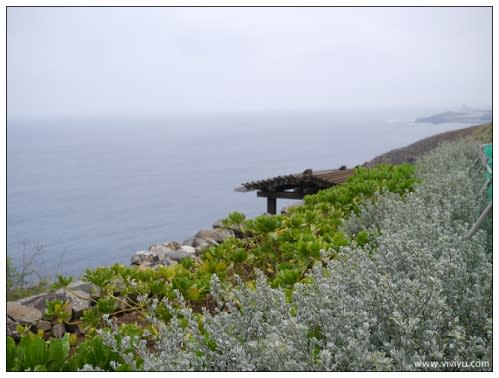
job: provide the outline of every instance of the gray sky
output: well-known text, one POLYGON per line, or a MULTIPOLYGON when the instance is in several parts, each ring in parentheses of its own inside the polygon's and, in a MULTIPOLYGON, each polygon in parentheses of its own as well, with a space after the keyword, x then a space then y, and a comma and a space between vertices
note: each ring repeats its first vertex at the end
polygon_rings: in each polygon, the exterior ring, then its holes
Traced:
POLYGON ((454 108, 461 105, 491 107, 492 77, 492 39, 491 8, 8 8, 7 31, 8 117, 73 116, 152 116, 180 112, 217 112, 338 110, 416 108, 454 108))

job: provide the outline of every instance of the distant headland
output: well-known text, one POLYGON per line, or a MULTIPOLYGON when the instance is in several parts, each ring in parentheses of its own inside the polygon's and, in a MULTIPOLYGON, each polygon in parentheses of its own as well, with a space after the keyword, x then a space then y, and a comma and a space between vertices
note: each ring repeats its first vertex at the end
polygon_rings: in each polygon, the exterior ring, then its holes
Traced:
POLYGON ((414 121, 417 123, 431 123, 435 124, 446 123, 481 123, 490 122, 492 119, 492 110, 482 110, 472 109, 464 106, 458 111, 449 111, 432 115, 431 116, 418 118, 414 121))

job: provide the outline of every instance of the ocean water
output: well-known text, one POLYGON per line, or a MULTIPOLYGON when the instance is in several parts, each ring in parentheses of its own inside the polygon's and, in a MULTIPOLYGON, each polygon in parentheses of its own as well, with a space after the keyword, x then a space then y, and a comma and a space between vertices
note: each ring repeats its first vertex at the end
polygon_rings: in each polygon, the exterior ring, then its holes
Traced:
MULTIPOLYGON (((389 113, 354 112, 350 113, 206 115, 166 117, 162 119, 81 119, 25 121, 7 120, 7 253, 17 265, 42 244, 42 252, 36 261, 36 268, 43 274, 80 275, 85 269, 118 262, 128 264, 133 254, 154 244, 173 240, 181 242, 236 209, 251 217, 264 213, 266 206, 265 200, 256 197, 256 192, 241 193, 234 191, 241 183, 286 174, 301 172, 309 167, 316 170, 361 164, 386 151, 404 146, 431 135, 468 126, 464 124, 414 124, 413 119, 428 113, 393 112, 389 113)), ((278 210, 293 201, 278 201, 278 210)))

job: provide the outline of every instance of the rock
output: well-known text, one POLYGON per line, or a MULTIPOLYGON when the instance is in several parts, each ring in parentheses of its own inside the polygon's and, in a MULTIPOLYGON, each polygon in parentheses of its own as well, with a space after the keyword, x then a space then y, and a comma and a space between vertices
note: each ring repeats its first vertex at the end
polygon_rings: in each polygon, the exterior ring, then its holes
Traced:
POLYGON ((223 230, 217 231, 209 229, 203 229, 198 232, 195 236, 195 238, 205 239, 211 239, 217 242, 221 242, 226 238, 226 234, 223 233, 223 230))
POLYGON ((212 239, 205 240, 207 239, 197 238, 195 238, 192 244, 193 247, 197 249, 198 247, 203 248, 205 248, 210 245, 207 240, 214 240, 212 239))
POLYGON ((215 221, 212 226, 215 229, 224 229, 225 227, 224 222, 223 224, 223 219, 218 219, 220 220, 215 221))
POLYGON ((42 312, 46 309, 46 301, 59 300, 63 302, 68 299, 64 294, 58 293, 54 294, 42 293, 30 297, 24 298, 16 302, 26 306, 34 308, 42 312))
POLYGON ((185 245, 180 248, 180 249, 175 252, 177 252, 181 251, 190 254, 195 254, 195 248, 191 246, 185 245))
POLYGON ((172 249, 163 245, 159 244, 160 245, 154 245, 149 248, 149 251, 154 253, 158 258, 157 262, 158 261, 164 261, 166 257, 169 252, 173 251, 172 249))
POLYGON ((133 255, 131 258, 131 265, 140 265, 142 261, 142 258, 141 257, 137 255, 133 255))
POLYGON ((6 321, 7 329, 6 335, 9 336, 13 337, 16 341, 19 339, 19 336, 17 332, 17 326, 16 322, 11 319, 12 318, 7 317, 7 323, 6 321))
POLYGON ((74 291, 81 291, 85 292, 89 294, 93 294, 93 292, 98 288, 90 282, 86 282, 78 280, 68 285, 68 288, 74 291))
POLYGON ((218 243, 212 239, 201 239, 197 238, 194 244, 194 246, 196 250, 196 254, 198 254, 205 249, 211 246, 214 246, 220 244, 218 243))
POLYGON ((12 302, 8 301, 7 304, 7 314, 12 320, 18 324, 29 324, 36 325, 37 322, 42 319, 42 312, 38 309, 21 304, 17 302, 12 302))
POLYGON ((65 328, 64 324, 59 323, 52 326, 51 333, 53 337, 57 338, 61 338, 64 336, 65 332, 65 328))
POLYGON ((131 259, 131 264, 134 265, 138 265, 142 264, 145 261, 153 261, 155 255, 154 252, 148 251, 139 251, 135 253, 135 254, 131 259))
POLYGON ((164 262, 162 263, 166 266, 174 265, 178 264, 178 262, 174 260, 171 259, 167 256, 164 262))
POLYGON ((159 261, 154 260, 156 261, 151 262, 149 265, 150 268, 157 269, 162 266, 164 266, 164 260, 162 261, 157 260, 159 261))
POLYGON ((168 256, 171 260, 178 261, 179 261, 184 258, 194 256, 195 252, 196 252, 195 248, 194 248, 190 246, 182 246, 179 250, 170 252, 168 256))
POLYGON ((50 321, 43 320, 39 320, 36 325, 37 329, 42 330, 45 332, 49 331, 51 329, 51 325, 52 326, 50 321))
POLYGON ((174 241, 170 241, 172 242, 164 243, 162 245, 173 250, 178 250, 181 246, 180 244, 174 241))
POLYGON ((203 250, 205 250, 207 246, 203 246, 199 247, 195 247, 196 252, 195 256, 199 256, 203 250))
MULTIPOLYGON (((193 246, 194 240, 195 242, 195 237, 191 237, 191 238, 184 240, 184 243, 183 241, 182 245, 193 246)), ((180 247, 179 248, 180 250, 180 247)))
POLYGON ((56 293, 60 291, 64 293, 68 298, 71 304, 72 310, 72 320, 79 319, 83 315, 83 311, 91 306, 91 295, 85 291, 79 290, 74 290, 71 292, 64 289, 59 289, 56 293))
POLYGON ((191 256, 192 255, 184 251, 180 251, 180 250, 178 251, 174 251, 168 256, 171 260, 179 262, 181 259, 186 258, 191 256))

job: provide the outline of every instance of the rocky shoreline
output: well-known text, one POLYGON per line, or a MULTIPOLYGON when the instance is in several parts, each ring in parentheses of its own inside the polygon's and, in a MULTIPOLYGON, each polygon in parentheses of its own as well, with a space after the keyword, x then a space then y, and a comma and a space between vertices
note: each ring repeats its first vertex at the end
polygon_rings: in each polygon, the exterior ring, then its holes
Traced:
POLYGON ((165 243, 151 245, 146 252, 145 250, 137 251, 131 258, 131 265, 137 265, 140 269, 155 268, 162 266, 167 266, 177 264, 181 259, 189 257, 195 260, 199 259, 200 253, 205 249, 213 245, 217 245, 227 238, 235 236, 237 230, 224 228, 222 221, 216 221, 212 229, 202 229, 192 237, 186 240, 182 244, 172 241, 165 243))
MULTIPOLYGON (((7 301, 7 335, 18 340, 17 325, 29 326, 32 331, 42 330, 46 337, 63 337, 66 332, 80 332, 77 325, 61 323, 44 315, 47 301, 57 300, 67 304, 64 309, 68 314, 71 323, 80 319, 84 310, 92 306, 98 296, 97 288, 90 283, 82 281, 77 281, 70 284, 67 288, 58 290, 54 293, 43 293, 15 301, 7 301)), ((242 232, 236 226, 226 227, 220 219, 214 223, 211 229, 202 229, 193 236, 182 243, 173 241, 152 245, 146 250, 137 251, 131 256, 130 265, 135 266, 139 269, 156 269, 162 266, 168 266, 178 264, 181 259, 188 258, 198 260, 202 251, 211 246, 219 244, 229 237, 242 237, 242 232)), ((400 149, 393 150, 377 157, 363 165, 369 166, 381 163, 388 163, 397 164, 405 162, 412 162, 445 141, 450 141, 469 136, 478 132, 492 133, 492 128, 488 129, 489 124, 475 126, 435 135, 400 149)))
MULTIPOLYGON (((45 338, 62 338, 67 332, 76 333, 82 333, 76 324, 70 324, 79 320, 86 309, 91 307, 99 297, 98 288, 90 283, 79 280, 72 283, 66 288, 57 290, 53 293, 42 293, 15 301, 7 301, 7 335, 17 340, 21 337, 18 333, 18 325, 29 327, 34 332, 43 331, 45 338), (70 321, 64 324, 46 315, 46 302, 57 300, 65 304, 64 309, 70 321)), ((193 236, 182 243, 172 241, 165 243, 152 245, 146 250, 137 251, 130 259, 130 265, 135 266, 139 269, 156 269, 162 266, 168 266, 178 264, 182 259, 187 258, 198 260, 202 251, 210 246, 219 244, 229 237, 240 236, 240 230, 235 226, 227 228, 220 219, 213 224, 212 229, 202 229, 193 236)))

